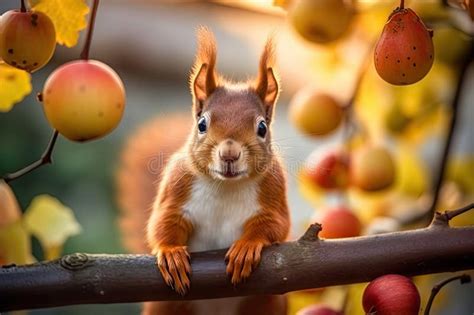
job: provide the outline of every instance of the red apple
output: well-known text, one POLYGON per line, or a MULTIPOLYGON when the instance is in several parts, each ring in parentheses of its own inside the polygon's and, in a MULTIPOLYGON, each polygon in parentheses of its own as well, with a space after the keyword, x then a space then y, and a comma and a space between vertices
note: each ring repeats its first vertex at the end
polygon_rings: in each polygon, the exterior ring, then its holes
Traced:
POLYGON ((320 136, 328 134, 335 130, 341 123, 343 116, 343 111, 342 107, 336 99, 331 95, 310 90, 303 90, 296 94, 291 103, 289 111, 290 118, 294 125, 304 134, 312 136, 320 136))
POLYGON ((315 304, 304 308, 300 310, 295 314, 298 315, 344 315, 341 311, 337 311, 327 306, 319 304, 315 304))
POLYGON ((330 239, 335 238, 339 238, 352 237, 359 236, 361 232, 361 223, 355 213, 347 207, 343 206, 332 208, 325 211, 320 221, 322 226, 322 230, 320 231, 319 236, 330 239))
POLYGON ((383 147, 371 146, 366 146, 355 151, 351 159, 351 165, 350 172, 352 184, 363 190, 370 191, 375 191, 387 188, 395 181, 395 165, 392 157, 389 151, 383 147))
POLYGON ((102 62, 91 60, 79 60, 62 65, 49 76, 45 84, 42 95, 45 114, 50 124, 69 140, 84 141, 101 137, 112 131, 119 123, 123 115, 125 104, 125 93, 123 84, 120 78, 114 70, 102 62))
POLYGON ((309 159, 312 159, 314 155, 315 160, 309 160, 305 171, 307 176, 317 185, 325 189, 343 189, 347 187, 349 183, 349 156, 347 152, 343 150, 332 150, 334 151, 325 152, 320 155, 312 154, 309 159))
POLYGON ((51 58, 55 50, 56 42, 56 35, 54 26, 51 20, 48 16, 41 12, 32 11, 22 12, 18 10, 12 10, 3 14, 0 19, 0 57, 8 64, 17 68, 32 72, 44 66, 51 58))
POLYGON ((366 313, 375 313, 378 315, 417 315, 420 308, 420 295, 414 283, 408 278, 404 276, 393 274, 389 274, 377 278, 368 284, 363 295, 363 307, 366 313))
POLYGON ((434 57, 434 48, 432 38, 432 30, 427 29, 421 20, 413 10, 408 9, 398 9, 393 12, 385 26, 381 35, 376 45, 374 59, 376 69, 381 78, 390 83, 396 85, 403 85, 412 84, 422 79, 428 73, 432 66, 434 57))

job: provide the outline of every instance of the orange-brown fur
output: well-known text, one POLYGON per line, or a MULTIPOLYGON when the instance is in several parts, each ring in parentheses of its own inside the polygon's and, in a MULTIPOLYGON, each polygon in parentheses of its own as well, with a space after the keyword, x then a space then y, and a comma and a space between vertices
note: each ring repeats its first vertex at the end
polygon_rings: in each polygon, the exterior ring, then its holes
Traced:
MULTIPOLYGON (((198 36, 199 42, 198 53, 191 77, 191 89, 193 97, 193 113, 195 122, 187 142, 181 150, 175 153, 164 170, 153 209, 147 225, 147 240, 151 252, 157 256, 157 264, 166 283, 174 288, 179 294, 185 294, 191 285, 189 278, 191 267, 189 255, 186 246, 196 229, 184 214, 183 207, 190 197, 191 191, 196 178, 203 177, 218 181, 209 169, 215 156, 216 145, 230 138, 238 140, 245 148, 246 156, 243 162, 248 168, 247 178, 237 179, 242 182, 253 181, 258 182, 258 212, 247 220, 243 226, 240 237, 234 242, 226 254, 227 270, 231 282, 236 285, 249 277, 260 261, 262 249, 274 243, 284 241, 288 235, 290 222, 286 198, 286 181, 280 160, 271 149, 271 131, 263 141, 257 141, 255 133, 255 117, 264 117, 267 123, 271 123, 274 105, 278 97, 279 87, 273 68, 273 45, 270 40, 266 45, 260 61, 258 79, 241 88, 229 88, 230 84, 218 76, 215 71, 216 55, 215 41, 212 34, 206 29, 201 29, 198 36), (205 137, 200 137, 196 131, 197 120, 205 110, 210 113, 211 126, 205 137)), ((244 298, 238 310, 234 310, 234 314, 285 314, 285 304, 281 302, 281 297, 244 298)), ((146 304, 144 314, 193 314, 193 302, 159 302, 146 304)))

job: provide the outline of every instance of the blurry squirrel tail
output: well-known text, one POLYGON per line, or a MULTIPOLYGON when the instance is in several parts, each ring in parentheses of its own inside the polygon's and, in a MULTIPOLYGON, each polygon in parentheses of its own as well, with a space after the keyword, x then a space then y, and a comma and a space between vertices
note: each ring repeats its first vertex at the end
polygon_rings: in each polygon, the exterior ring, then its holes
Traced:
POLYGON ((116 173, 116 198, 120 213, 118 221, 122 237, 122 243, 127 250, 132 253, 149 253, 146 241, 146 225, 156 193, 162 171, 169 157, 183 145, 189 133, 190 119, 187 114, 176 114, 157 118, 143 124, 136 131, 130 135, 122 149, 116 173))

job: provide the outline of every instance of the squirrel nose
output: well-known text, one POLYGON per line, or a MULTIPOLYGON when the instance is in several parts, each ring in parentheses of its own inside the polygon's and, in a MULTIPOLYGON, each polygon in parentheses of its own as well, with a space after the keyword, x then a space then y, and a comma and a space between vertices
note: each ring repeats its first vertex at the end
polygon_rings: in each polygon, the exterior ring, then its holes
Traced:
POLYGON ((230 162, 236 162, 241 156, 241 146, 236 142, 232 140, 226 140, 220 145, 219 152, 219 157, 222 161, 227 163, 230 162))

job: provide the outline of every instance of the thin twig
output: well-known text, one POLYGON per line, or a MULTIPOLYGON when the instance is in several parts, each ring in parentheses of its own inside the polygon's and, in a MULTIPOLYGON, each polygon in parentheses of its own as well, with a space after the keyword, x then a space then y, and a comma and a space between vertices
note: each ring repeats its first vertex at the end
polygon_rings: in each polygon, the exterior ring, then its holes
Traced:
POLYGON ((440 282, 433 287, 426 307, 424 313, 424 315, 429 315, 434 300, 439 291, 447 284, 451 282, 459 279, 462 285, 463 284, 471 282, 471 278, 468 274, 464 274, 462 275, 456 276, 445 280, 440 282))
POLYGON ((460 107, 461 97, 465 80, 467 76, 467 71, 471 63, 474 56, 474 41, 471 39, 469 51, 466 53, 460 70, 459 77, 453 101, 451 118, 445 144, 443 149, 439 167, 438 166, 438 171, 435 181, 433 197, 429 210, 424 217, 425 221, 431 220, 434 216, 439 199, 442 186, 446 171, 453 140, 456 128, 457 118, 460 107))
POLYGON ((459 209, 451 211, 447 211, 446 210, 445 215, 448 221, 457 216, 472 209, 474 209, 474 203, 472 203, 468 205, 459 209))
POLYGON ((97 11, 99 3, 99 0, 94 0, 93 5, 92 11, 89 24, 88 31, 84 47, 80 55, 80 58, 84 60, 88 60, 89 58, 89 52, 91 44, 93 33, 97 11))
POLYGON ((9 182, 19 178, 46 164, 52 164, 52 155, 53 151, 58 135, 58 131, 54 130, 47 146, 40 159, 21 169, 15 172, 6 175, 2 178, 5 182, 9 182))
POLYGON ((468 205, 458 209, 449 211, 444 211, 443 213, 439 212, 435 212, 435 215, 431 224, 433 226, 449 226, 449 221, 455 217, 460 215, 470 210, 474 209, 474 203, 472 203, 468 205))

